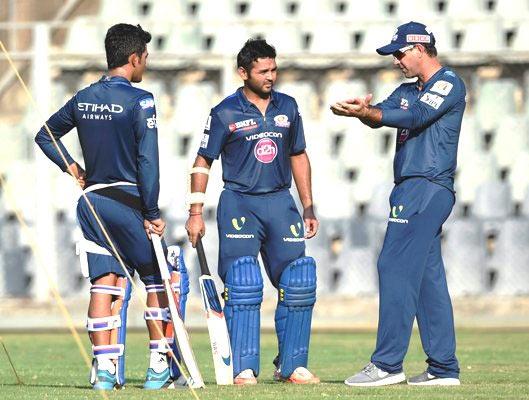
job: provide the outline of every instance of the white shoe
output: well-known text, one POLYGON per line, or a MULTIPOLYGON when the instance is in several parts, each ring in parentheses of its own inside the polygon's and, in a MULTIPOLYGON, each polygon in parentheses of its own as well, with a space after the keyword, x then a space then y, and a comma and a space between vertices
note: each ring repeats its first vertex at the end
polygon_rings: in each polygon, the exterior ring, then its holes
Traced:
POLYGON ((246 369, 242 371, 234 378, 234 384, 237 385, 253 385, 257 384, 257 381, 252 369, 246 369))

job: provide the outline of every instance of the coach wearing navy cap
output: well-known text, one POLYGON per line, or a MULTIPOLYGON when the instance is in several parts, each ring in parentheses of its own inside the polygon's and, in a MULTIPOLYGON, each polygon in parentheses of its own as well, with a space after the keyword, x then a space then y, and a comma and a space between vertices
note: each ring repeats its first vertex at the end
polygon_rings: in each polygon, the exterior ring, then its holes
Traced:
POLYGON ((384 126, 397 128, 394 168, 394 188, 391 194, 387 230, 378 263, 380 300, 379 319, 376 348, 369 363, 358 373, 345 380, 348 386, 381 386, 399 383, 406 380, 403 368, 403 361, 408 348, 414 320, 417 318, 423 348, 428 358, 426 371, 407 380, 409 385, 459 385, 459 366, 455 354, 456 346, 452 308, 441 253, 441 233, 443 224, 450 214, 455 201, 454 182, 458 143, 465 103, 465 85, 455 72, 441 65, 438 61, 434 35, 425 25, 417 22, 409 22, 398 27, 389 44, 377 49, 380 55, 393 55, 394 65, 399 68, 406 78, 418 78, 413 82, 401 84, 386 100, 371 107, 372 94, 335 103, 331 107, 333 114, 357 118, 363 123, 373 128, 384 126))

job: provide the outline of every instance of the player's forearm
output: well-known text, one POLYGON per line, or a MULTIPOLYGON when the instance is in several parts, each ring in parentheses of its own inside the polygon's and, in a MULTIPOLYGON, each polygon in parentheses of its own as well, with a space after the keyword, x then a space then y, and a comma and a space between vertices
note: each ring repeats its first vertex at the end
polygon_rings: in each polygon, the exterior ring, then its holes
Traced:
POLYGON ((382 110, 376 107, 369 106, 365 111, 365 116, 363 116, 359 117, 359 120, 364 124, 372 128, 378 128, 382 126, 382 122, 383 114, 382 110))
POLYGON ((309 159, 307 154, 304 151, 303 153, 290 157, 292 172, 299 196, 304 209, 309 208, 313 206, 311 183, 311 168, 309 159))
MULTIPOLYGON (((207 188, 208 180, 208 175, 203 173, 191 173, 190 193, 205 193, 207 188)), ((198 155, 195 160, 193 167, 197 167, 209 169, 211 168, 212 160, 206 158, 202 156, 198 155)), ((190 213, 202 213, 203 203, 195 203, 190 205, 190 213)))
MULTIPOLYGON (((68 167, 65 163, 46 129, 43 127, 37 134, 35 137, 35 141, 40 148, 47 157, 54 163, 64 172, 68 170, 68 167)), ((57 144, 64 155, 69 166, 70 165, 75 162, 74 161, 60 140, 56 139, 57 144)))

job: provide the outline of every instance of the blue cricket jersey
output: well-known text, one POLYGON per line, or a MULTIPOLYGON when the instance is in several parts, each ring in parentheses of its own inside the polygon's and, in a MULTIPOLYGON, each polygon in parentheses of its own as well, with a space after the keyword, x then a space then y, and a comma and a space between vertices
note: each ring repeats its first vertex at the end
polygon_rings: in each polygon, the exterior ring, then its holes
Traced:
POLYGON ((466 90, 463 80, 449 69, 443 67, 438 71, 420 88, 417 82, 401 84, 386 100, 374 106, 382 110, 382 125, 397 128, 396 149, 394 161, 394 179, 397 184, 410 177, 423 177, 454 191, 454 178, 457 162, 457 149, 463 115, 466 103, 466 90))
POLYGON ((209 159, 216 159, 221 155, 223 173, 224 187, 241 193, 256 194, 270 193, 290 188, 292 178, 290 156, 300 153, 306 148, 302 121, 295 99, 285 94, 272 91, 270 101, 264 116, 254 104, 250 102, 239 88, 235 93, 225 99, 212 109, 208 118, 198 154, 209 159))
MULTIPOLYGON (((49 118, 47 124, 65 155, 69 164, 75 162, 59 139, 75 127, 78 133, 85 165, 87 186, 102 183, 106 184, 123 181, 137 184, 141 199, 144 218, 151 220, 161 217, 158 207, 159 183, 159 168, 156 112, 153 94, 133 86, 126 78, 103 76, 99 81, 80 91, 75 95, 58 111, 49 118)), ((43 125, 37 134, 35 140, 47 157, 64 171, 68 170, 43 125)))

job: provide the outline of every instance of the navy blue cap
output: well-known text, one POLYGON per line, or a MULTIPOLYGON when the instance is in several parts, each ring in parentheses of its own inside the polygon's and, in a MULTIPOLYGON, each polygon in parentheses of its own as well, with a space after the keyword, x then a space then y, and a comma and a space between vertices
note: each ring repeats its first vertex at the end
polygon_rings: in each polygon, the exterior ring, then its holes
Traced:
POLYGON ((379 55, 390 55, 401 49, 402 49, 409 45, 418 43, 426 45, 435 45, 435 38, 433 34, 427 26, 421 23, 411 21, 398 27, 392 39, 390 44, 381 47, 376 50, 379 55))

